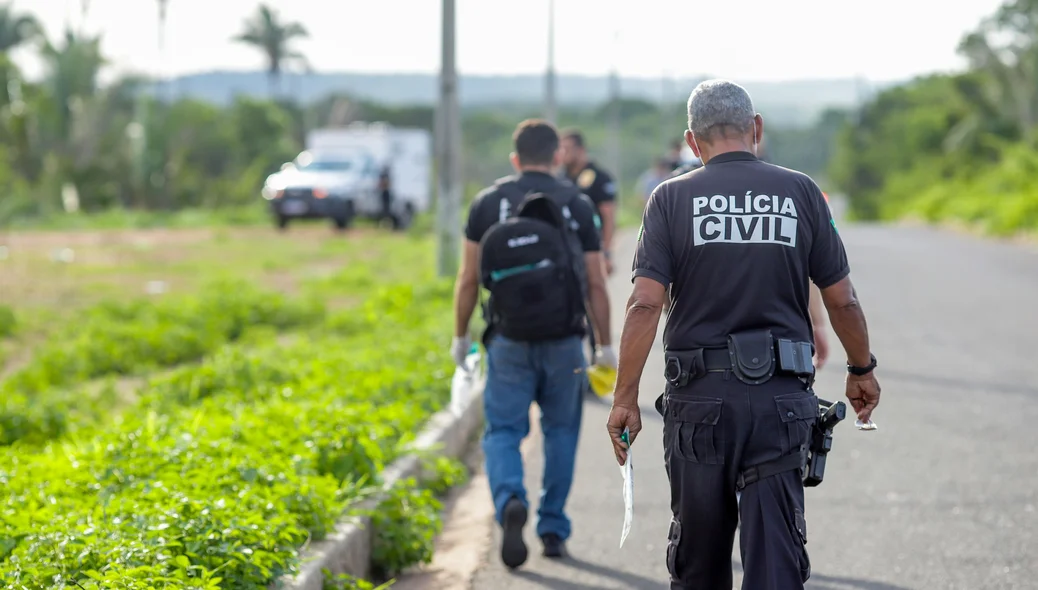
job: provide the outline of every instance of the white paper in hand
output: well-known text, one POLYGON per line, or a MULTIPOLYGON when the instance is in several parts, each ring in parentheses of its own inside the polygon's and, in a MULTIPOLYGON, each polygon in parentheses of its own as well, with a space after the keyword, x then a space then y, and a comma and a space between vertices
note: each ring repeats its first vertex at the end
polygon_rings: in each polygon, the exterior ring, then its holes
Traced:
POLYGON ((858 430, 870 431, 877 430, 878 426, 870 420, 863 423, 860 419, 855 421, 855 425, 858 430))
MULTIPOLYGON (((622 547, 631 529, 633 522, 633 496, 634 492, 633 473, 633 458, 629 442, 628 445, 626 462, 621 468, 623 479, 623 494, 625 509, 624 520, 620 543, 620 547, 622 547)), ((625 442, 629 440, 629 432, 626 428, 622 436, 625 442)))

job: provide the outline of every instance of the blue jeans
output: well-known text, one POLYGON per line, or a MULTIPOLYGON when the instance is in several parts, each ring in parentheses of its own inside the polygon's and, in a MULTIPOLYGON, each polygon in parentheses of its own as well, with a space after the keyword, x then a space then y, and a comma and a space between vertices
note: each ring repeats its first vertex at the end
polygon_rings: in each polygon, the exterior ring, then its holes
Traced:
POLYGON ((581 337, 573 337, 552 341, 532 343, 518 342, 499 335, 492 337, 487 349, 487 376, 484 398, 486 425, 483 441, 486 469, 496 512, 497 521, 501 524, 503 508, 515 496, 528 508, 520 444, 529 432, 529 407, 535 401, 541 409, 541 427, 544 437, 544 473, 536 529, 538 536, 554 533, 564 540, 571 535, 571 523, 563 510, 572 484, 583 407, 582 393, 586 382, 586 364, 581 337))

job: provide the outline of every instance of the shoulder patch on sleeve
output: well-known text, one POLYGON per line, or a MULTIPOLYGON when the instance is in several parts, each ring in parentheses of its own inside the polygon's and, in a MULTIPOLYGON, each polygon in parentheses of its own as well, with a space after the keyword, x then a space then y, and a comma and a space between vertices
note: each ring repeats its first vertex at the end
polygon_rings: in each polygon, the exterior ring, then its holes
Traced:
POLYGON ((579 174, 577 178, 577 185, 582 189, 587 189, 593 184, 596 178, 596 172, 589 168, 579 174))

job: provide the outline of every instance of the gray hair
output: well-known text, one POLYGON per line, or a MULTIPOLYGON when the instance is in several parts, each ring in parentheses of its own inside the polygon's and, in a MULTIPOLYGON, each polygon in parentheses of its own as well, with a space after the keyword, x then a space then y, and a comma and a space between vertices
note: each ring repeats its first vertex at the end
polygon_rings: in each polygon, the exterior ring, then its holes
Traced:
POLYGON ((727 133, 734 131, 744 134, 752 131, 756 113, 748 92, 741 86, 728 80, 720 79, 702 81, 692 92, 687 103, 688 127, 699 140, 709 141, 713 133, 727 133))

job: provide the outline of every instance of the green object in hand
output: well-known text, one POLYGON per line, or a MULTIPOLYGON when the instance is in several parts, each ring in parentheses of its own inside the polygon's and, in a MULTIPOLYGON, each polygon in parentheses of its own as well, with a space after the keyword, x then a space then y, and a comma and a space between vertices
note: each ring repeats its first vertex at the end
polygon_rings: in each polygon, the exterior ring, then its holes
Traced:
POLYGON ((622 433, 621 438, 621 440, 625 443, 630 444, 628 436, 628 431, 626 430, 622 433))

